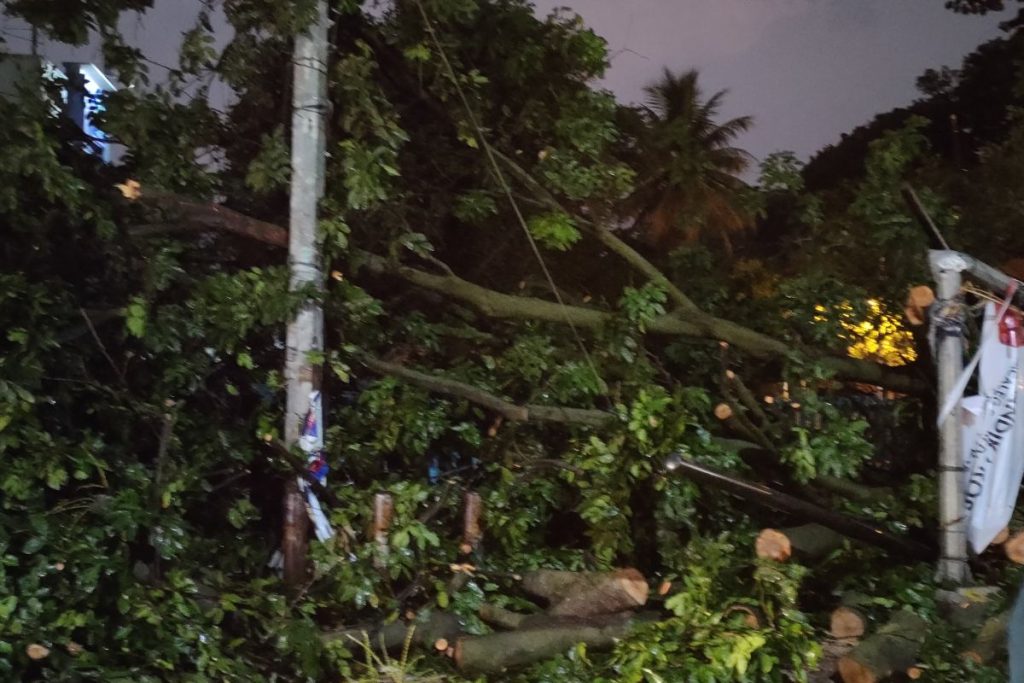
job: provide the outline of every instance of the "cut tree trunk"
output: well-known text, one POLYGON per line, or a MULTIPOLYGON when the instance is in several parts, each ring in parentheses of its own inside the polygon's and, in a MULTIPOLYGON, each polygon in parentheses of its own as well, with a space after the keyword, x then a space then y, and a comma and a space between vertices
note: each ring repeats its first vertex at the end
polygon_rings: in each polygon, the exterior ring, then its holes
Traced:
POLYGON ((856 642, 865 634, 869 623, 868 618, 862 607, 870 603, 870 597, 859 592, 848 592, 843 594, 838 607, 830 615, 830 634, 836 639, 856 642))
POLYGON ((576 572, 553 570, 535 570, 524 574, 522 584, 524 591, 549 602, 549 615, 584 617, 594 615, 613 614, 643 606, 647 601, 649 588, 643 576, 636 569, 629 568, 606 572, 576 572))
POLYGON ((839 640, 829 639, 822 644, 822 657, 817 668, 808 675, 808 683, 831 683, 838 669, 838 663, 857 643, 852 640, 839 640))
POLYGON ((714 408, 714 416, 721 421, 729 431, 742 436, 756 443, 766 450, 773 451, 774 446, 761 431, 740 412, 728 403, 720 403, 714 408))
POLYGON ((935 548, 908 537, 895 534, 869 522, 838 513, 763 485, 751 482, 684 459, 677 453, 667 458, 664 464, 665 470, 720 489, 762 506, 800 516, 826 526, 851 539, 860 541, 886 550, 894 557, 910 559, 915 561, 930 560, 934 557, 935 548))
POLYGON ((841 679, 845 683, 876 683, 896 672, 904 672, 914 665, 927 633, 927 623, 913 612, 904 610, 895 613, 887 624, 881 627, 876 633, 865 639, 840 659, 838 667, 841 679))
POLYGON ((816 524, 807 524, 802 526, 780 529, 765 529, 758 535, 755 545, 755 550, 757 557, 783 563, 795 554, 804 559, 816 560, 841 547, 843 543, 842 535, 826 527, 816 524))
POLYGON ((469 554, 476 550, 482 538, 481 520, 483 513, 483 504, 481 496, 477 492, 467 491, 464 496, 463 533, 460 551, 464 554, 469 554))
POLYGON ((991 614, 993 606, 1000 597, 1002 593, 1001 589, 994 587, 979 586, 959 588, 955 591, 941 590, 936 591, 936 598, 941 615, 949 621, 954 628, 962 630, 977 630, 991 614))
POLYGON ((988 664, 1007 648, 1007 633, 1012 611, 1008 610, 987 620, 982 627, 977 636, 968 649, 963 652, 964 657, 973 661, 978 664, 988 664))
POLYGON ((868 621, 866 616, 855 606, 841 605, 832 612, 830 618, 830 635, 839 640, 855 640, 861 638, 866 632, 868 621))
POLYGON ((479 617, 486 623, 492 626, 506 630, 514 630, 520 627, 527 616, 489 603, 482 603, 478 610, 479 617))
POLYGON ((463 637, 455 643, 453 657, 459 670, 470 675, 499 673, 507 669, 525 666, 557 655, 578 644, 584 644, 591 650, 608 649, 627 634, 633 622, 627 617, 617 623, 601 626, 583 624, 533 628, 479 636, 463 637))
POLYGON ((1003 543, 1003 548, 1006 555, 1010 560, 1017 564, 1024 564, 1024 531, 1019 531, 1003 543))
POLYGON ((439 640, 454 642, 462 633, 462 627, 457 617, 449 612, 434 611, 421 623, 400 620, 389 624, 338 630, 325 633, 320 637, 324 643, 339 642, 350 650, 358 650, 368 645, 373 651, 390 653, 401 651, 412 633, 412 644, 425 649, 433 648, 439 640))

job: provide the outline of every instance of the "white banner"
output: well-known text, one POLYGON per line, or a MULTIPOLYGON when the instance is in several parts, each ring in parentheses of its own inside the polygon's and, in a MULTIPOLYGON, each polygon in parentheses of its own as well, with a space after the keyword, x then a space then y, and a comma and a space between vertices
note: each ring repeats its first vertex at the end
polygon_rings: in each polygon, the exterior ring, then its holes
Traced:
POLYGON ((997 311, 993 304, 988 304, 981 340, 978 380, 979 396, 965 398, 962 404, 961 417, 964 458, 964 502, 968 525, 968 539, 974 552, 981 553, 1009 522, 1014 508, 1024 472, 1024 400, 1018 400, 1021 384, 1024 355, 1020 351, 1024 336, 1019 315, 1013 310, 997 311), (998 312, 1003 313, 997 322, 998 312))

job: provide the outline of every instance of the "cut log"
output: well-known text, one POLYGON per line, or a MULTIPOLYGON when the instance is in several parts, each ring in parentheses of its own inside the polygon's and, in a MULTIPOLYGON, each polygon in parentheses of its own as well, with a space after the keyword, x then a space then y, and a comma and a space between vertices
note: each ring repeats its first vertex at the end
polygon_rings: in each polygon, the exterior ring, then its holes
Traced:
POLYGON ((867 595, 857 592, 846 592, 841 596, 840 605, 830 614, 830 634, 837 640, 856 644, 866 632, 869 622, 865 607, 871 604, 871 598, 867 595))
POLYGON ((825 641, 822 645, 822 656, 816 669, 810 672, 807 683, 831 683, 838 669, 838 664, 841 658, 847 654, 857 643, 851 640, 830 640, 825 641))
POLYGON ((758 536, 755 546, 755 552, 759 558, 782 562, 797 553, 803 559, 816 560, 841 547, 843 543, 842 535, 826 527, 816 524, 807 524, 803 526, 780 529, 764 529, 758 536))
POLYGON ((528 665, 557 655, 578 644, 584 644, 591 650, 611 649, 616 642, 627 634, 633 622, 628 618, 618 623, 604 626, 582 625, 571 625, 529 629, 461 638, 455 643, 453 657, 458 670, 470 675, 496 674, 509 669, 528 665))
POLYGON ((698 482, 713 486, 761 506, 794 514, 826 526, 849 538, 884 549, 896 558, 931 561, 936 553, 933 545, 925 544, 907 536, 895 534, 867 521, 848 516, 803 500, 769 487, 751 482, 706 466, 685 460, 678 453, 667 457, 663 466, 668 473, 684 476, 698 482))
POLYGON ((386 566, 388 554, 388 533, 393 517, 394 508, 392 495, 385 493, 376 493, 374 499, 371 536, 374 540, 377 550, 374 560, 374 564, 378 569, 382 569, 386 566))
POLYGON ((844 683, 877 683, 896 672, 904 672, 916 664, 918 654, 927 634, 927 623, 913 612, 902 610, 894 614, 889 621, 874 634, 864 640, 839 660, 839 671, 841 679, 844 683))
POLYGON ((525 591, 548 602, 550 606, 548 613, 552 615, 582 617, 605 614, 613 614, 643 606, 647 601, 649 588, 643 576, 636 569, 628 568, 607 572, 576 572, 553 570, 535 570, 524 574, 522 585, 525 591))
POLYGON ((725 610, 725 616, 736 615, 742 615, 742 621, 745 626, 749 628, 756 629, 763 628, 767 623, 764 613, 759 609, 748 605, 734 604, 725 610))
POLYGON ((936 590, 936 598, 940 613, 946 619, 956 628, 962 630, 977 630, 991 614, 993 605, 997 602, 1002 593, 1001 589, 995 587, 979 586, 960 588, 954 591, 936 590))
POLYGON ((767 428, 771 426, 771 422, 758 401, 748 387, 736 373, 731 370, 726 370, 725 375, 729 386, 735 393, 741 403, 756 419, 761 428, 767 428))
POLYGON ((434 610, 424 621, 418 622, 401 620, 388 624, 337 630, 324 633, 321 638, 324 643, 336 642, 353 651, 358 650, 368 643, 371 649, 378 652, 396 652, 401 650, 409 637, 410 629, 413 629, 413 644, 425 649, 434 647, 438 640, 453 641, 462 634, 462 627, 457 617, 451 613, 434 610))
POLYGON ((758 558, 778 562, 785 562, 792 556, 792 548, 790 540, 785 534, 780 531, 768 528, 770 529, 763 529, 758 535, 755 544, 755 553, 758 558))
POLYGON ((973 661, 978 664, 986 664, 995 659, 997 655, 1005 651, 1007 647, 1007 633, 1012 611, 1008 610, 987 620, 982 627, 979 633, 968 649, 963 652, 964 657, 973 661))
POLYGON ((856 606, 841 605, 832 612, 830 618, 830 627, 829 631, 833 638, 840 640, 855 640, 860 638, 865 634, 868 623, 867 617, 856 606))
POLYGON ((1006 555, 1010 560, 1017 564, 1024 564, 1024 531, 1020 531, 1013 535, 1003 544, 1003 548, 1006 555))
POLYGON ((499 628, 507 630, 514 630, 520 627, 527 616, 523 614, 511 611, 496 605, 486 603, 482 603, 478 610, 479 617, 486 623, 499 628))
POLYGON ((481 518, 483 513, 483 503, 480 495, 472 491, 467 491, 464 496, 463 533, 460 551, 464 554, 469 554, 476 550, 482 538, 481 518))
POLYGON ((911 325, 918 326, 923 325, 927 319, 927 312, 929 308, 935 301, 935 295, 933 290, 927 286, 922 285, 914 287, 909 290, 904 309, 907 320, 911 325))
POLYGON ((773 451, 775 447, 758 428, 738 410, 728 403, 720 403, 715 407, 713 412, 716 418, 720 420, 728 430, 754 442, 766 450, 773 451))

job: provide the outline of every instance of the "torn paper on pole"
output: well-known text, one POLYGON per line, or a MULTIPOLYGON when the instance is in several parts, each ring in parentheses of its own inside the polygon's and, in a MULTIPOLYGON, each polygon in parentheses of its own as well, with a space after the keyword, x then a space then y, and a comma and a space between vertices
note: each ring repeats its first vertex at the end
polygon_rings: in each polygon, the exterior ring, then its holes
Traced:
POLYGON ((1017 312, 987 304, 978 365, 978 396, 966 397, 961 404, 961 429, 964 457, 964 499, 968 539, 975 553, 982 552, 1010 521, 1024 474, 1024 399, 1019 400, 1024 371, 1024 355, 1020 351, 1024 338, 1021 318, 1017 312))
MULTIPOLYGON (((324 440, 321 392, 313 391, 310 395, 309 409, 304 422, 299 440, 299 447, 306 454, 309 471, 320 484, 325 484, 328 468, 323 456, 324 440)), ((305 502, 307 512, 318 540, 325 541, 333 536, 333 531, 309 482, 304 477, 298 477, 298 486, 305 502)))

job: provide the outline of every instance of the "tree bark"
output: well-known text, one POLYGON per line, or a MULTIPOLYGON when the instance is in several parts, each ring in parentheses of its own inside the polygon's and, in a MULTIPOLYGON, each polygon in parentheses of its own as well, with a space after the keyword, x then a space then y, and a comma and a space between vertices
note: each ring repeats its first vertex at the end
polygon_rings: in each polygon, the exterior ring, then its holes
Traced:
MULTIPOLYGON (((485 288, 453 275, 437 275, 399 264, 392 264, 382 257, 360 251, 361 262, 373 272, 395 276, 419 287, 438 292, 472 305, 489 317, 512 319, 542 320, 559 324, 570 322, 578 328, 599 329, 613 320, 613 314, 598 310, 576 306, 562 306, 557 303, 535 298, 510 295, 485 288)), ((693 316, 682 317, 666 313, 647 324, 648 332, 673 336, 684 336, 726 341, 754 357, 763 358, 786 357, 795 350, 792 344, 781 341, 726 320, 710 317, 696 321, 693 316)), ((899 392, 917 394, 924 390, 922 383, 906 373, 893 370, 867 361, 811 353, 842 378, 888 387, 899 392)))
MULTIPOLYGON (((353 250, 367 268, 376 273, 393 275, 413 284, 444 294, 471 304, 486 315, 501 318, 535 319, 565 324, 568 317, 576 327, 597 329, 612 319, 612 314, 592 309, 573 306, 561 307, 556 303, 534 298, 513 296, 478 286, 452 275, 439 276, 389 262, 380 256, 357 250, 353 250)), ((792 345, 729 321, 713 317, 699 310, 695 313, 690 310, 685 318, 674 314, 664 314, 647 326, 651 333, 726 341, 755 357, 764 358, 787 357, 794 349, 792 345)), ((285 246, 288 242, 288 232, 279 226, 247 216, 223 206, 194 203, 182 198, 164 195, 159 202, 188 212, 182 222, 167 225, 159 231, 202 229, 232 232, 275 246, 285 246)), ((896 371, 868 361, 824 355, 807 350, 843 378, 886 387, 903 393, 920 394, 926 390, 925 384, 906 372, 896 371)), ((138 233, 154 226, 139 226, 138 233)))
POLYGON ((594 427, 605 426, 616 419, 614 414, 594 409, 587 409, 559 406, 518 405, 474 386, 455 380, 416 370, 375 358, 364 354, 360 356, 361 363, 374 372, 399 378, 409 383, 433 392, 464 399, 473 403, 492 410, 510 421, 530 422, 554 422, 568 424, 576 424, 594 427))
POLYGON ((861 642, 839 660, 839 672, 843 683, 876 683, 896 672, 904 672, 916 663, 918 654, 927 634, 927 623, 913 612, 902 610, 893 615, 888 623, 881 627, 877 632, 861 642))
POLYGON ((677 455, 667 458, 664 466, 667 472, 679 474, 726 491, 762 506, 794 514, 836 531, 847 537, 884 549, 896 556, 918 561, 934 557, 934 549, 912 539, 894 534, 862 520, 834 512, 760 484, 756 484, 683 459, 677 455))
POLYGON ((453 658, 459 670, 469 675, 496 674, 509 669, 528 665, 557 655, 580 643, 592 650, 610 649, 620 639, 627 635, 632 622, 627 618, 618 623, 603 626, 585 625, 571 625, 536 628, 462 638, 457 641, 454 648, 453 658))
POLYGON ((987 620, 983 625, 977 636, 967 650, 962 653, 964 657, 973 661, 978 664, 986 664, 994 660, 996 656, 1007 650, 1007 639, 1008 629, 1012 614, 1012 610, 1008 610, 987 620))
POLYGON ((361 628, 357 627, 326 632, 320 637, 324 643, 339 642, 350 650, 357 650, 368 645, 375 652, 396 652, 403 648, 412 631, 413 644, 423 648, 433 648, 436 642, 442 639, 453 642, 462 634, 462 627, 457 617, 451 613, 439 611, 432 611, 425 621, 418 623, 401 620, 388 624, 378 624, 361 628))
POLYGON ((647 601, 649 590, 646 580, 637 570, 629 568, 606 572, 575 572, 545 569, 528 572, 523 575, 522 587, 528 593, 549 602, 548 614, 555 616, 587 617, 596 615, 613 614, 643 606, 647 601))
POLYGON ((478 616, 486 623, 505 630, 517 630, 529 616, 488 603, 482 603, 478 610, 478 616))
POLYGON ((479 493, 472 491, 467 491, 464 496, 463 523, 462 543, 459 550, 464 554, 470 554, 478 548, 483 535, 481 521, 483 514, 483 502, 479 493))

